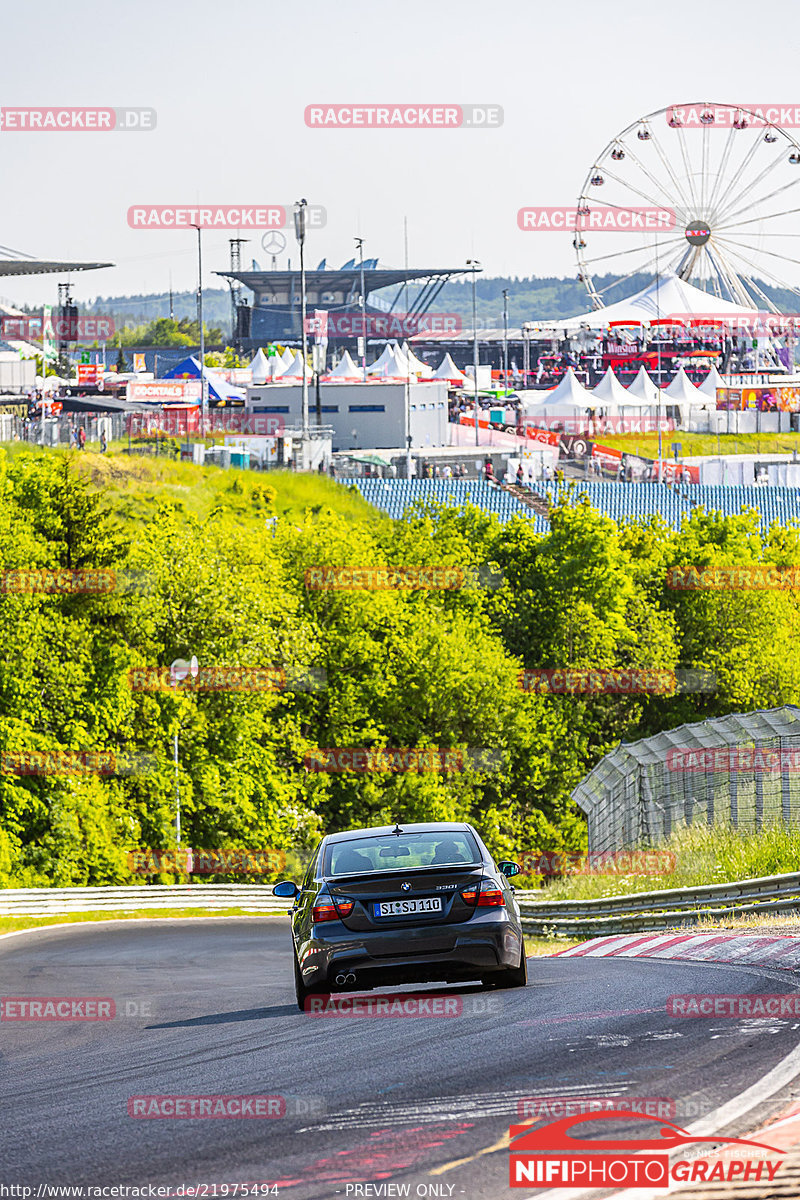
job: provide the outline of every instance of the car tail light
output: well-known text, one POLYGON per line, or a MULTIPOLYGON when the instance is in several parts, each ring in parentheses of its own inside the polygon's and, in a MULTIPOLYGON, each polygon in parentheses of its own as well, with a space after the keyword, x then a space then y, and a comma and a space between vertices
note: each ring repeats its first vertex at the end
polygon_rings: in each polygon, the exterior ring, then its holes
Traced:
POLYGON ((474 907, 496 907, 505 906, 505 899, 503 891, 495 880, 483 879, 477 888, 473 887, 461 892, 462 897, 466 902, 474 907))
POLYGON ((312 914, 313 922, 320 923, 341 919, 349 916, 354 908, 354 901, 346 898, 324 896, 319 898, 320 902, 312 908, 312 914))

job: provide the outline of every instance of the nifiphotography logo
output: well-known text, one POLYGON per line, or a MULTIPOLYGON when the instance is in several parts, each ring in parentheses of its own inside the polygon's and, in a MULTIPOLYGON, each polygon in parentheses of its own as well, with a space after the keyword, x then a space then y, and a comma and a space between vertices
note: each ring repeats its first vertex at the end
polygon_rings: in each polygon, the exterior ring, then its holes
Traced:
POLYGON ((674 1183, 752 1181, 773 1181, 782 1162, 749 1155, 717 1157, 712 1153, 699 1156, 697 1151, 670 1164, 670 1154, 683 1147, 749 1147, 781 1155, 783 1151, 760 1142, 726 1137, 697 1137, 673 1123, 621 1110, 567 1117, 532 1129, 531 1123, 510 1126, 510 1186, 528 1188, 532 1186, 609 1188, 628 1187, 666 1190, 674 1183), (633 1121, 647 1123, 641 1127, 643 1136, 634 1138, 588 1138, 569 1133, 572 1128, 595 1121, 609 1122, 619 1118, 628 1128, 633 1121))

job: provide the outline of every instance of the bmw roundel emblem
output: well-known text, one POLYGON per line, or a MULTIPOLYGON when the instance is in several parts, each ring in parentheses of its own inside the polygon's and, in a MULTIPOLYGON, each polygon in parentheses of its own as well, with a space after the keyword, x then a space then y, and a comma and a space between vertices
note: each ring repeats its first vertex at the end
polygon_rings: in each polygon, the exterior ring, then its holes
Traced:
POLYGON ((403 882, 401 885, 401 890, 406 891, 410 891, 411 889, 411 884, 408 882, 403 882))

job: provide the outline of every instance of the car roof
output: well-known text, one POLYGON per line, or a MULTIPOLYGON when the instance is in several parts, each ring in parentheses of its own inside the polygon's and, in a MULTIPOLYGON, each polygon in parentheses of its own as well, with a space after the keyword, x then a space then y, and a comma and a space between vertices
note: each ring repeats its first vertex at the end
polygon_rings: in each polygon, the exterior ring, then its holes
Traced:
MULTIPOLYGON (((472 827, 468 824, 463 822, 428 822, 418 823, 400 824, 400 828, 403 833, 412 833, 427 832, 448 833, 468 831, 472 831, 472 827)), ((387 825, 346 831, 327 835, 324 841, 328 843, 338 843, 365 837, 392 835, 397 825, 387 825)))

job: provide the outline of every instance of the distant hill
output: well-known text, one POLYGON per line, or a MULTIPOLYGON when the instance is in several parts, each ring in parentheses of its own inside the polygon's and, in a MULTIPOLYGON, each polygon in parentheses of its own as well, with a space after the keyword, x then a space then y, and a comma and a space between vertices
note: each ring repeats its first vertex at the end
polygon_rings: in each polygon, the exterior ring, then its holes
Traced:
MULTIPOLYGON (((517 328, 525 321, 563 318, 588 311, 591 307, 585 287, 574 277, 479 277, 476 286, 479 327, 503 328, 503 290, 508 289, 509 328, 517 328)), ((133 326, 170 315, 170 295, 162 293, 99 297, 85 311, 113 315, 118 324, 133 326)), ((466 328, 470 328, 472 319, 472 281, 468 278, 450 282, 443 287, 435 302, 436 311, 458 313, 462 318, 466 328)), ((651 280, 650 275, 640 274, 621 281, 615 275, 595 276, 594 283, 609 305, 644 288, 651 280)), ((230 292, 225 288, 203 290, 204 321, 228 331, 231 325, 230 292)), ((195 292, 179 292, 172 296, 174 318, 195 320, 197 313, 195 292)), ((798 310, 798 298, 787 289, 776 289, 760 282, 763 291, 784 311, 791 312, 798 310)), ((386 300, 395 300, 395 288, 385 290, 386 300)), ((409 285, 409 304, 420 289, 409 285)), ((405 301, 402 295, 394 307, 404 309, 405 301)))

